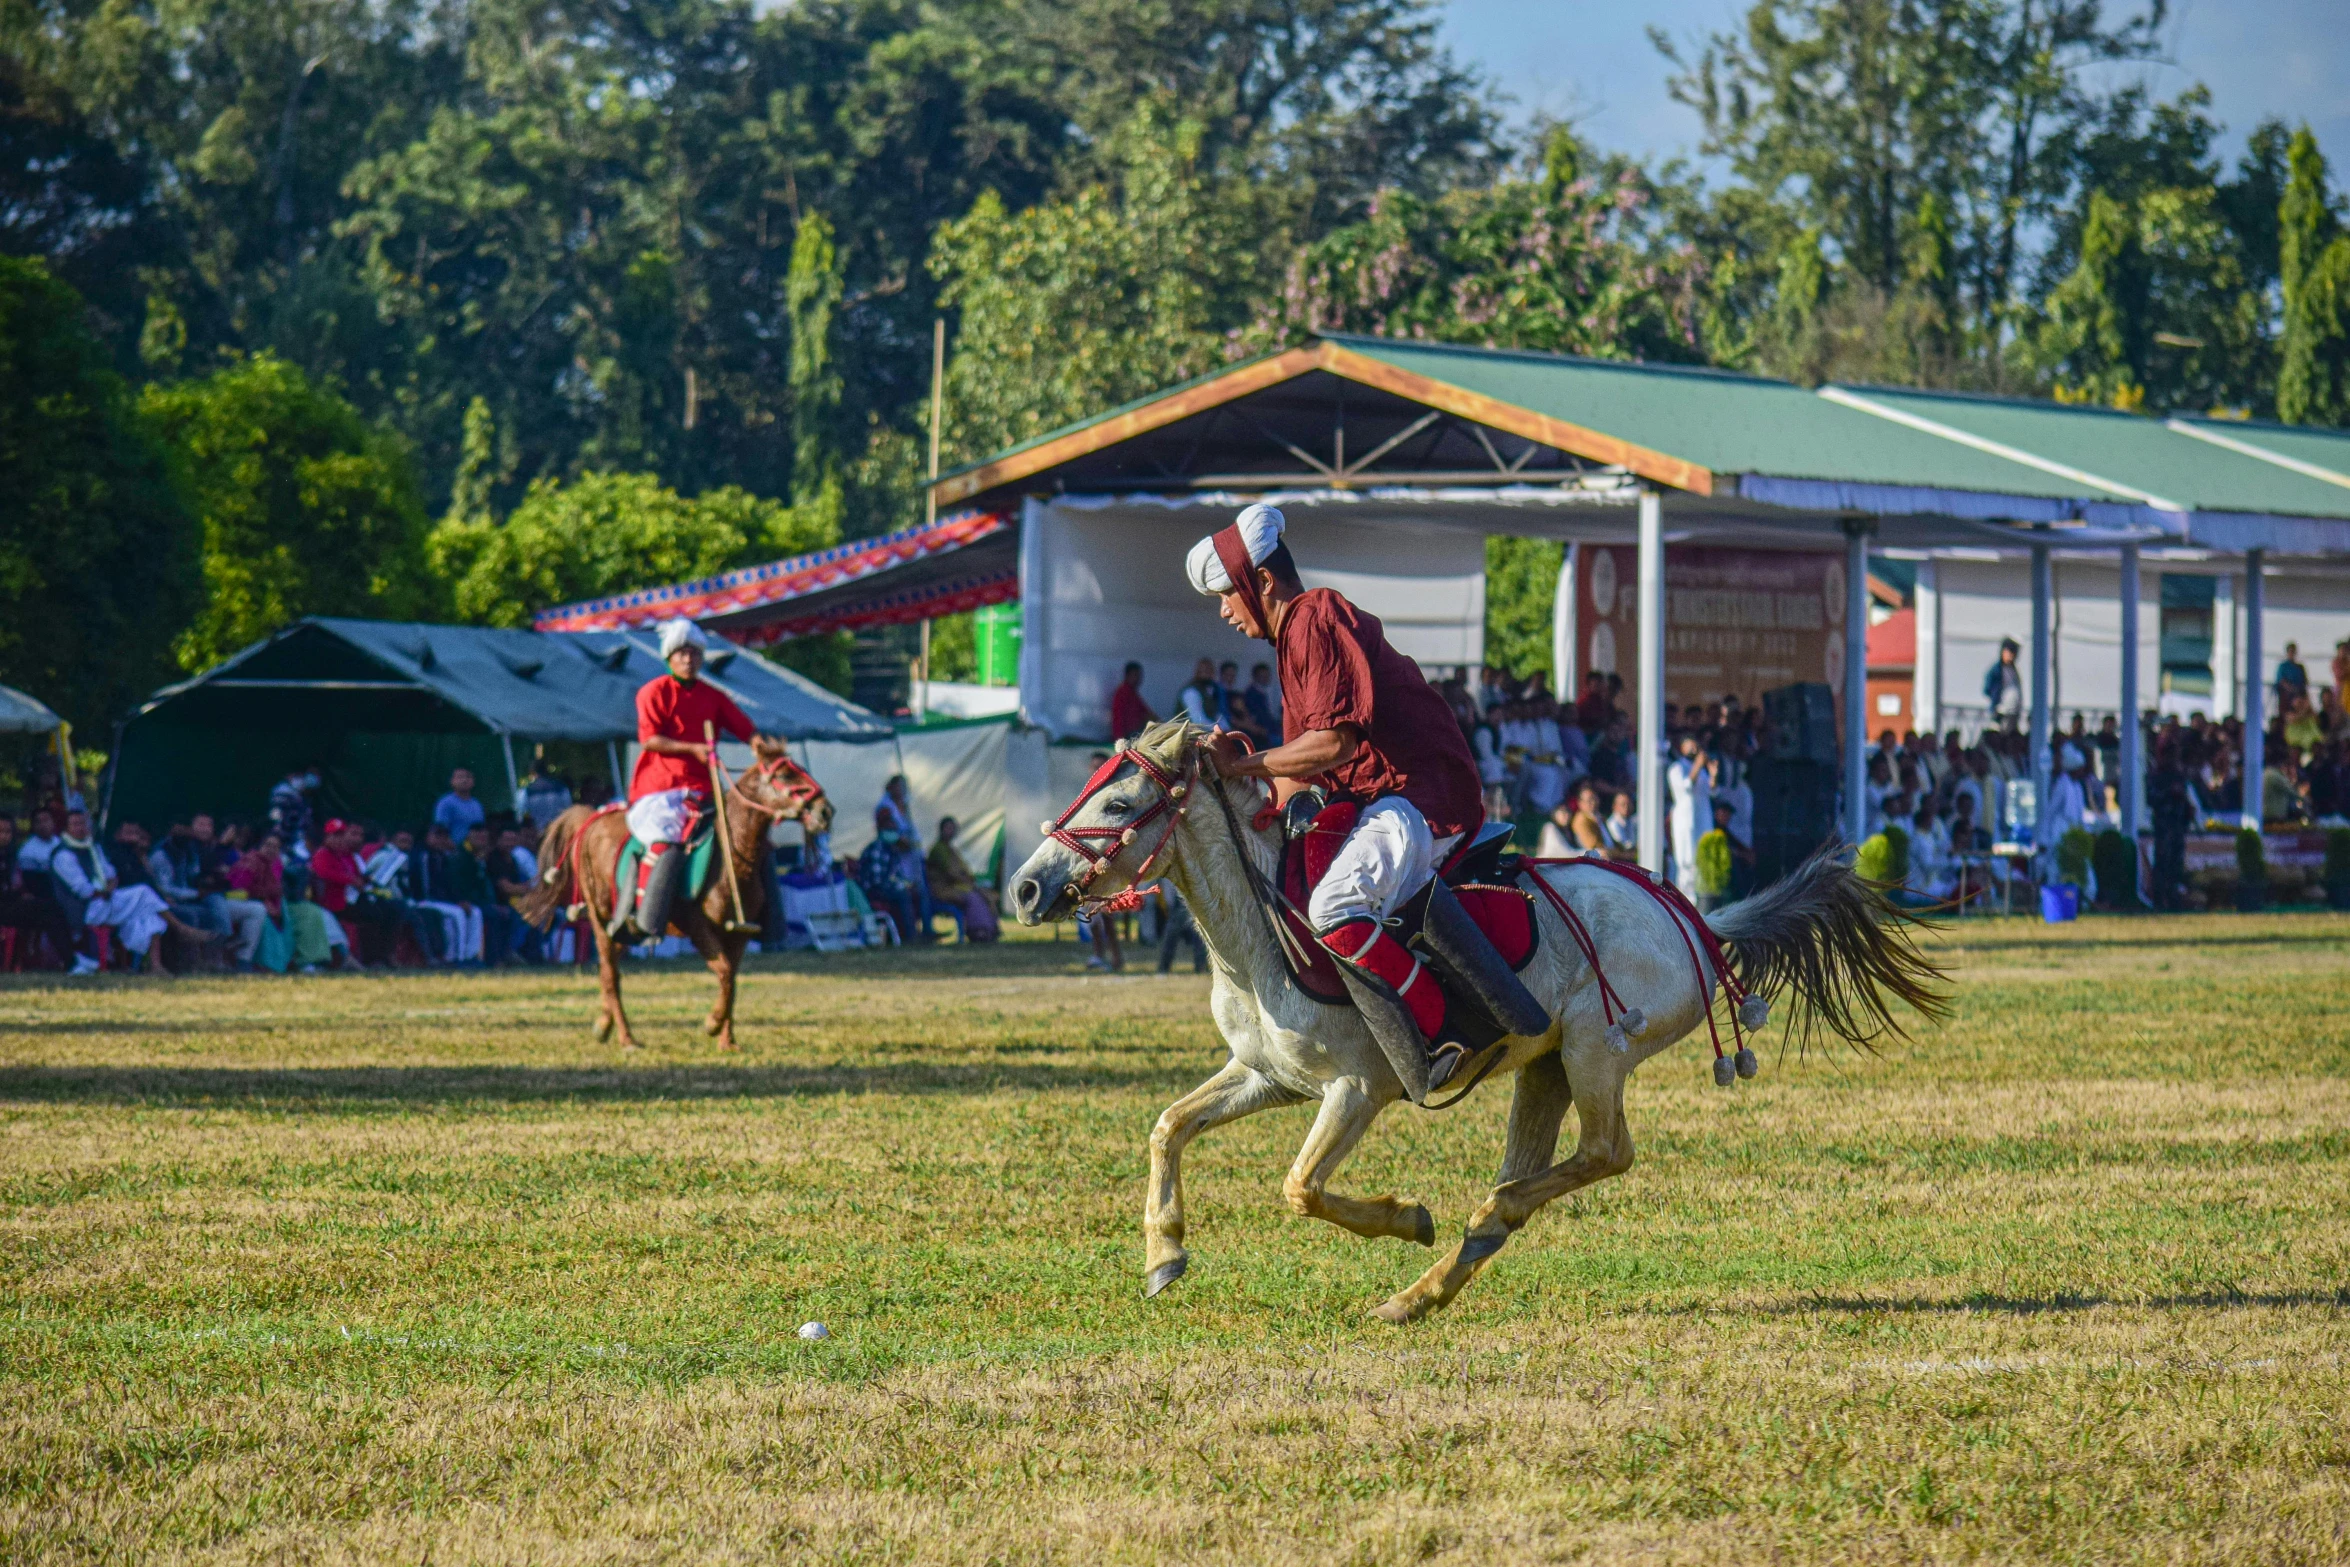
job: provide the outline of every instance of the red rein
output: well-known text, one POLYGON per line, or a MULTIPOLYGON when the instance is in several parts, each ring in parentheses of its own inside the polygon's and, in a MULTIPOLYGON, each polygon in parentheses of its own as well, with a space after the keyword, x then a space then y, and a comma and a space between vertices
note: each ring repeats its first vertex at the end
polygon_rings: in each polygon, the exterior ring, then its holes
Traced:
MULTIPOLYGON (((1599 858, 1578 857, 1563 859, 1525 859, 1521 863, 1528 868, 1557 865, 1598 867, 1630 880, 1663 908, 1683 939, 1705 1006, 1706 1018, 1716 1060, 1726 1055, 1714 1017, 1715 999, 1697 948, 1701 942, 1720 982, 1722 995, 1729 1006, 1734 1045, 1743 1049, 1745 1042, 1739 1008, 1748 995, 1727 961, 1719 938, 1676 885, 1652 877, 1639 867, 1599 858)), ((1612 1026, 1626 1007, 1601 968, 1595 943, 1586 926, 1547 879, 1536 872, 1531 878, 1558 913, 1599 980, 1604 1019, 1612 1026)))

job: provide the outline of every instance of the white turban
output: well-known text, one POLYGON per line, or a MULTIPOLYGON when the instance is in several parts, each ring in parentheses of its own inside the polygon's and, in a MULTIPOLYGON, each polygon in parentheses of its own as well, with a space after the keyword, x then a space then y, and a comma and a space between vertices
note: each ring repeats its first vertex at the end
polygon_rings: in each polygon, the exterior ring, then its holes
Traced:
MULTIPOLYGON (((1279 509, 1259 503, 1250 505, 1240 513, 1233 523, 1252 565, 1262 565, 1280 543, 1286 520, 1279 509)), ((1199 540, 1189 553, 1186 564, 1189 581, 1198 593, 1213 596, 1234 591, 1235 585, 1217 552, 1214 534, 1199 540)))
POLYGON ((707 651, 708 645, 707 636, 694 621, 682 617, 663 622, 660 627, 659 644, 662 658, 666 660, 681 648, 689 646, 707 651))

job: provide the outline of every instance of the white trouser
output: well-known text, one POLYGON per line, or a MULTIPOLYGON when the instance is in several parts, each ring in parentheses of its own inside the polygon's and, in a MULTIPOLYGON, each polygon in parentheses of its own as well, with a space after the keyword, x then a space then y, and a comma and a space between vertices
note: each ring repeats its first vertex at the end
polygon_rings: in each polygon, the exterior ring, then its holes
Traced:
POLYGON ((446 939, 446 961, 455 962, 478 960, 484 956, 484 925, 482 911, 476 906, 433 901, 416 903, 416 907, 434 914, 441 921, 446 939))
POLYGON ((1349 920, 1363 917, 1382 918, 1424 886, 1461 835, 1435 838, 1418 808, 1400 796, 1389 796, 1367 806, 1310 896, 1307 909, 1308 923, 1317 934, 1325 934, 1349 920))
POLYGON ((645 844, 682 842, 696 812, 697 791, 682 787, 651 793, 633 802, 625 815, 631 834, 645 844))
POLYGON ((264 905, 246 899, 224 899, 222 905, 225 909, 228 922, 234 934, 233 956, 240 961, 251 962, 256 952, 269 915, 264 905))
POLYGON ((118 887, 108 896, 92 900, 88 907, 87 920, 90 925, 113 926, 123 943, 134 953, 144 955, 154 939, 168 927, 164 916, 168 907, 151 886, 118 887))

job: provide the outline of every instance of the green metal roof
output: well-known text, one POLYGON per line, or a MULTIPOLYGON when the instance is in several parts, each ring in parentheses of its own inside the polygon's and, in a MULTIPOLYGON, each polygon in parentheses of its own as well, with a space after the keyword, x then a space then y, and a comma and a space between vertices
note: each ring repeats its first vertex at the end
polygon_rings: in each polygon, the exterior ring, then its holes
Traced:
POLYGON ((2256 448, 2288 463, 2296 463, 2319 469, 2332 478, 2317 478, 2316 482, 2336 484, 2344 501, 2350 501, 2350 430, 2334 430, 2260 422, 2178 417, 2170 422, 2173 428, 2194 432, 2190 439, 2201 437, 2204 445, 2225 442, 2256 448))
POLYGON ((1389 365, 1702 465, 1720 475, 1751 474, 1852 483, 2121 502, 2133 499, 2124 492, 2086 485, 1836 405, 1791 382, 1714 369, 1599 360, 1570 356, 1330 334, 1330 340, 1389 365))
POLYGON ((2106 409, 2033 400, 1874 387, 1839 387, 1832 390, 2123 484, 2191 510, 2315 518, 2350 518, 2350 490, 2182 433, 2153 418, 2106 409))

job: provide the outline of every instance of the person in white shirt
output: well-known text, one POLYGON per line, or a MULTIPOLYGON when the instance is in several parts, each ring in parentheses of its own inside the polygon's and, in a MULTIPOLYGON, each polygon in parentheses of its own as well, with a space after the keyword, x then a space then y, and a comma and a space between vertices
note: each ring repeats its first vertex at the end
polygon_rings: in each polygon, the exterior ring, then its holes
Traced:
POLYGON ((1948 898, 1956 888, 1956 862, 1948 826, 1940 819, 1933 796, 1929 794, 1921 798, 1909 830, 1908 887, 1914 892, 1936 899, 1948 898))
MULTIPOLYGON (((150 886, 121 887, 111 860, 89 840, 87 815, 77 811, 68 814, 65 832, 48 862, 61 901, 78 900, 87 927, 111 927, 129 950, 143 959, 148 973, 160 972, 162 951, 156 939, 169 929, 176 929, 193 942, 210 939, 172 914, 164 899, 150 886)), ((76 975, 94 972, 98 966, 93 955, 79 955, 72 970, 76 975)))
POLYGON ((1524 722, 1528 760, 1525 793, 1527 808, 1545 818, 1564 801, 1570 780, 1562 758, 1562 742, 1556 720, 1545 709, 1549 704, 1527 704, 1531 710, 1524 722))
POLYGON ((1619 791, 1614 796, 1609 814, 1600 822, 1607 849, 1614 855, 1628 856, 1635 855, 1638 849, 1638 831, 1631 791, 1619 791))
POLYGON ((1668 821, 1674 880, 1684 894, 1693 898, 1697 891, 1696 843, 1712 823, 1708 758, 1702 738, 1691 734, 1681 740, 1679 756, 1667 767, 1666 779, 1670 804, 1668 821))
POLYGON ((2060 770, 2051 779, 2047 807, 2040 812, 2036 842, 2042 850, 2052 852, 2067 831, 2077 827, 2088 828, 2091 816, 2085 783, 2080 775, 2085 771, 2085 760, 2077 747, 2068 742, 2060 748, 2057 759, 2060 770))

